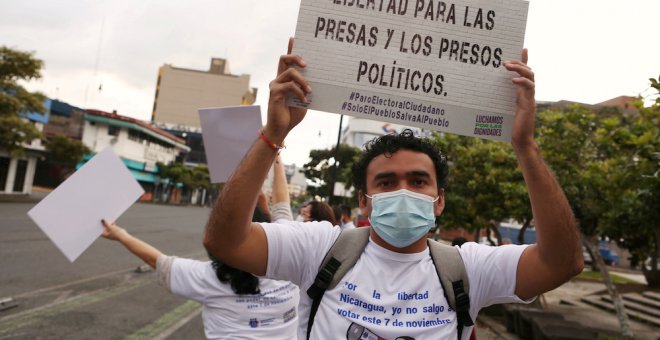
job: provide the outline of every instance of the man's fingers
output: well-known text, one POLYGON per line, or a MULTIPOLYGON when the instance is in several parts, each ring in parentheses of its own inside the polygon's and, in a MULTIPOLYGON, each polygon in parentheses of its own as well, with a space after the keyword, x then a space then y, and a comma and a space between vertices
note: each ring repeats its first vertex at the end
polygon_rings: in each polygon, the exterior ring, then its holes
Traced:
POLYGON ((303 91, 307 93, 312 92, 306 79, 302 76, 298 70, 290 68, 278 76, 275 80, 276 83, 285 83, 291 81, 293 81, 298 84, 299 88, 303 91))
POLYGON ((513 78, 512 81, 514 84, 522 86, 529 89, 533 89, 535 88, 535 84, 531 79, 523 77, 516 77, 518 78, 513 78))
POLYGON ((305 67, 307 63, 305 63, 300 55, 292 54, 288 54, 286 55, 282 55, 279 62, 278 67, 278 72, 277 74, 279 75, 285 71, 292 66, 305 67))
POLYGON ((528 61, 528 50, 527 48, 523 48, 521 57, 522 63, 526 65, 528 61))
POLYGON ((293 47, 294 42, 294 38, 292 37, 290 37, 288 43, 287 54, 291 54, 293 47))
POLYGON ((507 68, 506 69, 510 71, 517 72, 520 76, 531 79, 533 82, 534 80, 534 73, 531 69, 531 68, 519 61, 509 61, 511 62, 507 62, 503 65, 507 68))
POLYGON ((305 103, 307 102, 307 98, 305 96, 305 91, 304 91, 300 88, 299 84, 293 81, 290 81, 290 82, 283 84, 285 86, 286 90, 292 92, 301 102, 305 103))
POLYGON ((303 102, 308 102, 305 96, 305 92, 301 89, 300 85, 294 81, 290 81, 283 83, 276 83, 271 86, 271 93, 275 92, 284 93, 282 94, 291 93, 298 98, 303 102))

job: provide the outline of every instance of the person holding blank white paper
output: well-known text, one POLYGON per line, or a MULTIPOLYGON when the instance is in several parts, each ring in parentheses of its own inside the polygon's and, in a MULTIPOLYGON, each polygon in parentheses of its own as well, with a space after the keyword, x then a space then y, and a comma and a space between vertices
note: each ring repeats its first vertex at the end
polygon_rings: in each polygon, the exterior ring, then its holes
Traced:
MULTIPOLYGON (((131 252, 157 271, 160 284, 176 295, 199 302, 203 305, 202 315, 205 333, 207 339, 278 339, 287 340, 296 339, 296 330, 298 325, 297 310, 299 299, 299 288, 290 282, 262 279, 224 264, 211 257, 212 261, 201 261, 165 255, 149 244, 133 236, 124 229, 113 223, 109 223, 103 220, 104 230, 102 236, 108 239, 118 241, 131 252)), ((267 219, 259 210, 255 209, 256 220, 267 219)))

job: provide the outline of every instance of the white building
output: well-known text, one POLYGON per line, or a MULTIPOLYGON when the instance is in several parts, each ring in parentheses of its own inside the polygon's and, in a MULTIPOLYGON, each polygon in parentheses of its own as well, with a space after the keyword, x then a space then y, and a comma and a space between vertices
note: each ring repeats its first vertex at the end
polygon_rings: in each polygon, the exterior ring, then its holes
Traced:
MULTIPOLYGON (((22 157, 12 157, 4 150, 0 150, 0 194, 20 194, 27 195, 31 194, 34 177, 38 159, 45 154, 45 148, 40 139, 35 139, 29 144, 24 144, 25 151, 22 157)), ((49 118, 50 101, 46 101, 44 105, 46 109, 46 113, 42 114, 34 112, 21 114, 22 119, 30 122, 35 126, 38 131, 42 131, 49 118)))
POLYGON ((110 146, 117 155, 122 159, 133 175, 142 185, 146 192, 150 192, 153 185, 156 184, 158 171, 156 162, 167 164, 172 163, 180 153, 190 151, 184 140, 140 120, 105 112, 94 110, 87 110, 83 133, 82 142, 91 149, 94 154, 99 152, 110 146))
MULTIPOLYGON (((290 196, 298 196, 306 192, 307 186, 307 182, 305 177, 303 173, 301 172, 302 168, 298 167, 294 164, 286 165, 285 163, 284 168, 285 174, 287 181, 287 188, 290 196)), ((269 195, 272 193, 272 189, 274 173, 272 167, 271 167, 262 187, 263 192, 269 195)))
POLYGON ((407 128, 412 130, 415 135, 427 137, 431 135, 430 130, 425 130, 415 127, 410 127, 402 125, 379 121, 350 117, 347 127, 343 129, 341 139, 342 143, 362 149, 363 145, 374 138, 380 136, 390 133, 398 133, 407 128))

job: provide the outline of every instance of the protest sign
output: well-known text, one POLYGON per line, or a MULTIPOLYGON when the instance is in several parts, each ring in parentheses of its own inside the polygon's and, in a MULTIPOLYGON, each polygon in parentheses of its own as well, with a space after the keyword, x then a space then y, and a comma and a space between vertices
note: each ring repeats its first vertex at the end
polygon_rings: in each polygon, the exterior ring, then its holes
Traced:
POLYGON ((523 43, 529 2, 520 0, 468 0, 446 1, 424 0, 301 0, 293 52, 301 55, 308 66, 301 70, 313 89, 306 105, 292 96, 288 104, 313 109, 434 130, 509 142, 515 109, 515 87, 511 80, 516 74, 507 71, 502 64, 507 60, 520 59, 523 43))
POLYGON ((211 182, 216 183, 226 182, 247 152, 257 137, 262 126, 260 110, 260 106, 238 106, 236 107, 211 108, 199 109, 199 114, 205 151, 211 182))
POLYGON ((67 258, 71 262, 75 261, 103 232, 102 218, 112 223, 135 202, 144 192, 141 187, 118 156, 117 157, 109 146, 91 159, 28 212, 28 216, 32 219, 67 258))

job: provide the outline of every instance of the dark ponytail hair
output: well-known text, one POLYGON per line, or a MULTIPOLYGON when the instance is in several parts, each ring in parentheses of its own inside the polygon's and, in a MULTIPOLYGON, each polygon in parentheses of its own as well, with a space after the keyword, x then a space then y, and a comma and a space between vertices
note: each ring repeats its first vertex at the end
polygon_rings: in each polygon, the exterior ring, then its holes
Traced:
POLYGON ((216 273, 217 278, 223 283, 229 283, 235 294, 242 295, 254 295, 260 293, 259 284, 259 279, 252 274, 232 267, 221 262, 211 256, 210 257, 212 261, 212 266, 216 273))
MULTIPOLYGON (((254 295, 260 293, 258 277, 252 274, 235 268, 221 262, 209 253, 207 253, 212 262, 212 266, 216 273, 216 275, 220 282, 225 283, 229 283, 234 293, 241 295, 254 295)), ((270 217, 263 212, 259 207, 255 207, 255 209, 252 220, 254 222, 270 222, 270 217)))

